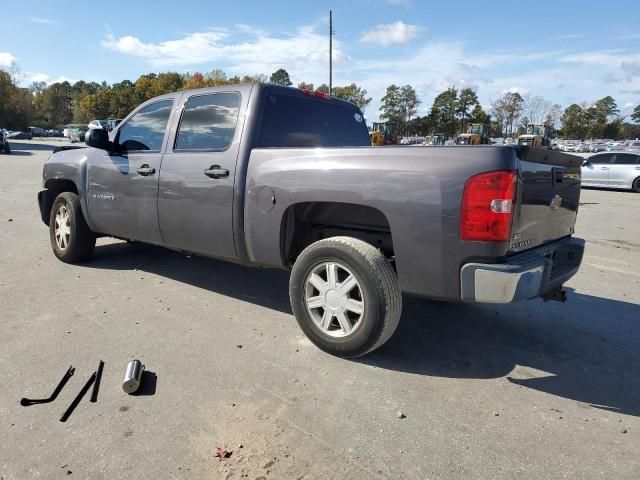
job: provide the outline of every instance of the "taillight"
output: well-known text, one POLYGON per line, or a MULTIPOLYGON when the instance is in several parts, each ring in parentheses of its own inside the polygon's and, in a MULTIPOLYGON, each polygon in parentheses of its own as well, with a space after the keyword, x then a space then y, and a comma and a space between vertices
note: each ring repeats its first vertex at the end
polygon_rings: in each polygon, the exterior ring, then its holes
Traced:
POLYGON ((461 240, 498 242, 509 240, 515 196, 517 175, 515 171, 493 171, 476 175, 468 179, 465 185, 462 203, 460 230, 461 240))

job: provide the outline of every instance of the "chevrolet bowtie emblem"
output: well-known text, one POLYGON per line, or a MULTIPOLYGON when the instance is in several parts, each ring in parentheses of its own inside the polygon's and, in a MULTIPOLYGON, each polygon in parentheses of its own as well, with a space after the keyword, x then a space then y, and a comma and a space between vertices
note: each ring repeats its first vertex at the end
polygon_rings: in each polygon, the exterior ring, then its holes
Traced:
POLYGON ((549 205, 552 210, 557 210, 561 207, 562 201, 562 197, 558 196, 560 195, 555 195, 551 200, 549 205))

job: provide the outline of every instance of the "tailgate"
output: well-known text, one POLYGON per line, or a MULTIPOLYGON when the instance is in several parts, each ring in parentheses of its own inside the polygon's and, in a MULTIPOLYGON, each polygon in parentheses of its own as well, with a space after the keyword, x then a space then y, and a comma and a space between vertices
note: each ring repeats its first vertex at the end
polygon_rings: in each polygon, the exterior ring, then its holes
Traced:
POLYGON ((581 157, 543 148, 534 148, 520 146, 515 150, 517 155, 519 176, 516 198, 516 207, 513 220, 510 247, 510 252, 519 252, 573 234, 580 197, 580 181, 581 165, 583 161, 581 157))

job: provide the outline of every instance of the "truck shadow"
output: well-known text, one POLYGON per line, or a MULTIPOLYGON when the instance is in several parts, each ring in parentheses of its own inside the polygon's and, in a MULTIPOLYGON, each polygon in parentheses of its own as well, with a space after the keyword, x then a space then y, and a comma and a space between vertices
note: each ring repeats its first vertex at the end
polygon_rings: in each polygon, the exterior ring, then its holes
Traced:
POLYGON ((593 407, 640 417, 640 305, 581 294, 570 290, 567 304, 547 303, 537 300, 512 305, 494 306, 436 303, 414 298, 405 298, 403 317, 394 337, 383 347, 359 361, 381 368, 422 375, 455 378, 489 379, 505 377, 512 383, 587 404, 593 407))
POLYGON ((29 143, 16 140, 9 139, 9 143, 12 151, 12 153, 21 152, 18 154, 25 155, 27 154, 31 155, 31 151, 37 150, 38 151, 51 151, 58 146, 65 144, 63 143, 57 144, 43 143, 29 142, 29 143))
MULTIPOLYGON (((404 297, 403 317, 395 334, 381 349, 355 361, 380 368, 419 375, 456 378, 491 379, 506 377, 514 384, 577 401, 594 407, 640 417, 640 305, 581 294, 570 290, 567 304, 545 303, 539 300, 501 306, 440 303, 411 297, 404 297)), ((121 242, 97 247, 94 258, 86 267, 122 270, 137 269, 289 314, 288 283, 289 273, 283 270, 250 268, 212 259, 187 256, 158 247, 121 242)))
POLYGON ((186 255, 163 248, 145 244, 120 242, 96 247, 92 261, 83 265, 88 267, 116 270, 130 270, 137 269, 201 288, 220 294, 256 304, 288 314, 292 314, 288 296, 288 283, 289 273, 285 270, 252 268, 219 260, 186 255))

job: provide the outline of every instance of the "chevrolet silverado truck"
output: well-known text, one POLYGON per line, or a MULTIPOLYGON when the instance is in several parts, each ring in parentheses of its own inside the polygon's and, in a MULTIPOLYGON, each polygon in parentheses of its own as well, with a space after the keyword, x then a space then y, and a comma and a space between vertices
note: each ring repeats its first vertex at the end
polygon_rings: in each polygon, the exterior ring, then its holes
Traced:
POLYGON ((549 150, 512 146, 371 147, 363 113, 354 105, 318 92, 265 84, 233 85, 172 93, 154 98, 139 106, 110 133, 96 128, 86 134, 86 146, 59 147, 43 166, 43 189, 38 196, 42 219, 49 227, 52 252, 63 262, 85 262, 92 256, 97 237, 106 236, 158 245, 179 251, 257 266, 291 269, 289 291, 292 310, 302 330, 316 346, 334 355, 356 358, 379 347, 393 335, 401 316, 402 293, 453 302, 507 303, 536 298, 565 300, 562 285, 579 270, 585 242, 573 236, 580 195, 581 158, 549 150))

